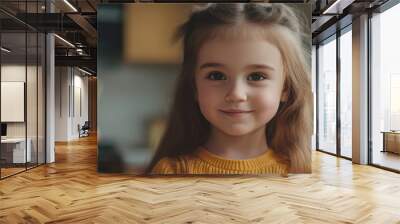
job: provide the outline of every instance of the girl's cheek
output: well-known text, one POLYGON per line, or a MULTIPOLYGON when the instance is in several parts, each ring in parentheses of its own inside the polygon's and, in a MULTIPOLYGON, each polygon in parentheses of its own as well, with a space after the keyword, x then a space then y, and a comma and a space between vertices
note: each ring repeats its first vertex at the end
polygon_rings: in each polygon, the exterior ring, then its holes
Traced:
POLYGON ((264 100, 261 100, 258 102, 257 109, 256 117, 258 117, 258 119, 264 123, 264 122, 268 123, 276 114, 278 110, 279 106, 279 102, 275 102, 277 101, 274 99, 265 99, 270 97, 264 97, 264 100))
MULTIPOLYGON (((219 95, 223 94, 223 88, 220 87, 222 86, 216 86, 216 84, 204 83, 200 83, 198 86, 198 90, 199 94, 200 94, 204 97, 215 97, 219 95)), ((207 99, 210 100, 212 99, 207 99)))
POLYGON ((280 95, 272 91, 264 91, 254 96, 254 102, 258 108, 268 111, 274 110, 278 108, 280 100, 280 95))
POLYGON ((204 86, 200 85, 197 90, 197 98, 201 105, 200 106, 204 107, 204 110, 212 105, 217 104, 218 98, 219 98, 215 88, 210 88, 209 86, 203 85, 204 86))

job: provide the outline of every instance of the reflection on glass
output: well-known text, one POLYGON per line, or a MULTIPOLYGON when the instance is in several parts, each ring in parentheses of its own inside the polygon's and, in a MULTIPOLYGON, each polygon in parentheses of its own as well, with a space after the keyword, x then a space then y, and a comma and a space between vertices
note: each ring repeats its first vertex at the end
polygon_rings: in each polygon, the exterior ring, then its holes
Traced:
POLYGON ((45 163, 45 69, 44 71, 45 63, 45 56, 46 58, 45 49, 45 35, 39 32, 38 39, 39 37, 38 44, 38 78, 37 76, 38 87, 37 85, 38 93, 38 121, 37 150, 38 155, 37 157, 37 161, 39 165, 45 163))
POLYGON ((313 101, 313 125, 312 144, 312 150, 315 150, 316 148, 316 107, 317 106, 316 103, 316 47, 314 46, 312 46, 312 83, 313 101))
POLYGON ((4 129, 1 142, 1 164, 2 168, 1 172, 2 178, 25 170, 25 163, 30 157, 30 147, 27 151, 26 142, 26 130, 25 109, 26 74, 26 33, 1 33, 1 45, 9 50, 7 51, 1 51, 1 121, 4 129))
POLYGON ((340 103, 341 137, 341 155, 347 157, 352 158, 352 35, 351 30, 342 35, 340 38, 340 66, 341 70, 340 77, 340 103))
MULTIPOLYGON (((13 30, 7 30, 4 25, 0 30, 1 38, 0 44, 2 48, 0 64, 1 66, 1 106, 2 138, 0 150, 0 179, 45 162, 45 78, 44 74, 45 56, 45 35, 38 30, 34 30, 20 23, 13 23, 13 30)), ((36 1, 29 2, 15 1, 1 2, 0 6, 8 9, 12 11, 16 9, 20 13, 44 13, 46 0, 36 1)), ((0 12, 0 23, 10 22, 14 19, 0 12)))
POLYGON ((26 81, 27 89, 27 109, 27 143, 30 145, 27 147, 31 149, 30 157, 27 163, 27 167, 30 168, 36 166, 37 162, 37 71, 38 73, 37 66, 37 32, 27 32, 27 47, 28 51, 27 60, 27 83, 26 81))
POLYGON ((400 102, 399 98, 400 94, 400 65, 399 60, 400 45, 398 41, 400 37, 400 33, 399 29, 394 29, 400 20, 400 4, 399 4, 382 13, 374 15, 372 19, 372 55, 372 78, 371 82, 372 94, 371 104, 372 136, 373 150, 372 159, 372 163, 393 169, 400 170, 400 102), (388 139, 384 139, 383 132, 390 132, 386 136, 390 135, 388 139))
POLYGON ((334 37, 333 40, 329 42, 319 46, 318 50, 319 52, 318 62, 319 66, 318 93, 318 106, 319 110, 318 115, 319 128, 318 133, 318 144, 319 149, 327 152, 336 153, 336 41, 334 37))

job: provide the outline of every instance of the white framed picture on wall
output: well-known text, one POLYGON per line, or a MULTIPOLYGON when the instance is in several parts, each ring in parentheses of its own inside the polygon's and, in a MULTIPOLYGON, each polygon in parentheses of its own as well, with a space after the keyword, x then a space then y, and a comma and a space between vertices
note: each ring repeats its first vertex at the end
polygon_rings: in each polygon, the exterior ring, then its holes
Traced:
POLYGON ((14 81, 16 82, 1 82, 1 122, 24 122, 24 111, 25 89, 25 82, 20 82, 14 81))

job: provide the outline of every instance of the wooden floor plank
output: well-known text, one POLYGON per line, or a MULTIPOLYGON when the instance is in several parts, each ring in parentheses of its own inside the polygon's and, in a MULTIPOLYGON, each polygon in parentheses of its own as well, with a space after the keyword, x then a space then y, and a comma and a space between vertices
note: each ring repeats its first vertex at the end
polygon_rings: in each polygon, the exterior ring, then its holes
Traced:
POLYGON ((56 144, 56 163, 42 166, 0 181, 0 223, 400 223, 400 175, 373 167, 353 164, 349 161, 318 152, 313 152, 313 174, 291 175, 287 178, 275 177, 222 177, 218 178, 194 177, 170 177, 148 178, 117 174, 99 174, 96 170, 96 138, 92 136, 64 144, 56 144))

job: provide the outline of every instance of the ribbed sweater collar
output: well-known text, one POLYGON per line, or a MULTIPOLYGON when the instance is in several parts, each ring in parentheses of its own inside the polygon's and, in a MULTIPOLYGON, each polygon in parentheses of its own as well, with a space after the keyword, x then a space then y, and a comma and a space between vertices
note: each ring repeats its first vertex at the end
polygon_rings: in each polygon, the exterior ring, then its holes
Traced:
POLYGON ((261 169, 272 166, 278 165, 273 150, 269 149, 264 153, 256 157, 249 159, 238 160, 228 159, 223 158, 213 153, 209 152, 206 148, 201 146, 196 150, 195 155, 204 161, 216 167, 226 170, 250 171, 261 169))

